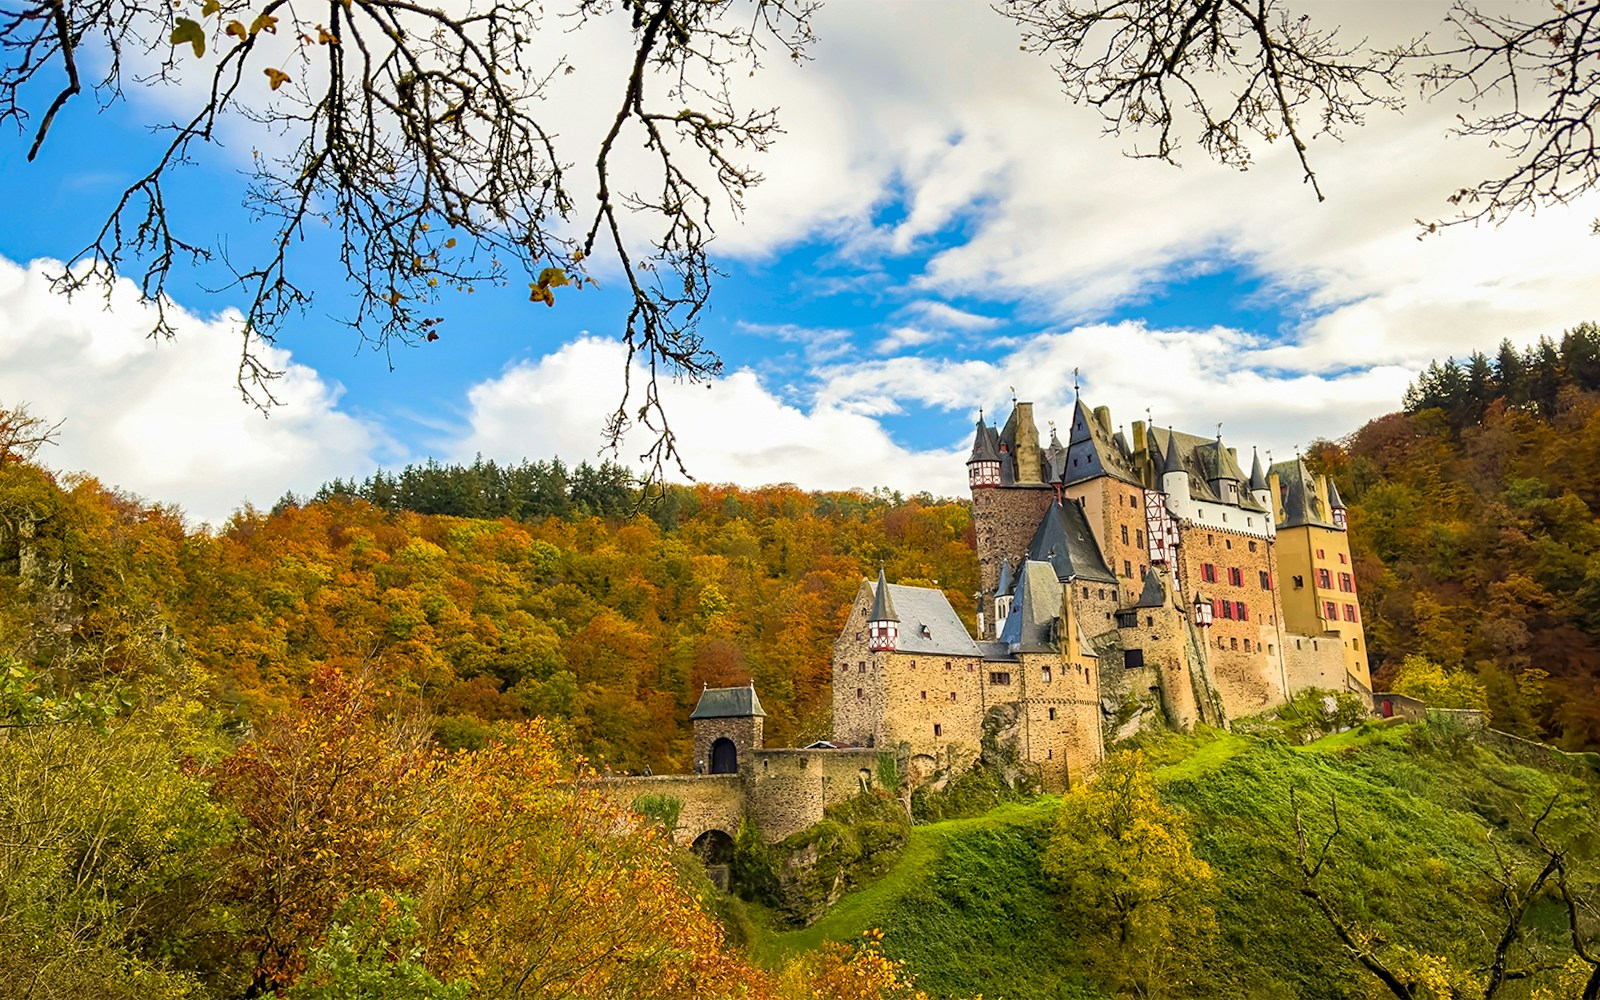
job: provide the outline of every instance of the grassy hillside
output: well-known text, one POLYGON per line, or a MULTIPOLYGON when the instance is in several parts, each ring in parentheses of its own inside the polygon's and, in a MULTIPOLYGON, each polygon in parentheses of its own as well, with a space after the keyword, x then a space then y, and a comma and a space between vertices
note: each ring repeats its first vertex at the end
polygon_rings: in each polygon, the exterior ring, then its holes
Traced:
MULTIPOLYGON (((1197 854, 1216 869, 1221 890, 1214 901, 1219 931, 1215 951, 1193 995, 1326 998, 1365 997, 1376 983, 1345 955, 1326 921, 1295 890, 1290 789, 1295 789, 1312 836, 1329 828, 1329 802, 1336 798, 1343 827, 1324 886, 1349 920, 1394 941, 1471 966, 1482 962, 1484 934, 1495 932, 1495 845, 1508 859, 1532 860, 1524 813, 1565 792, 1573 801, 1596 794, 1596 781, 1517 761, 1454 730, 1408 725, 1339 735, 1303 747, 1221 733, 1168 737, 1150 747, 1164 800, 1189 814, 1197 854)), ((932 995, 1035 998, 1102 997, 1093 965, 1081 952, 1039 863, 1058 803, 1049 798, 996 810, 984 817, 919 826, 900 866, 877 884, 845 900, 825 919, 807 930, 762 936, 753 946, 758 958, 769 963, 826 939, 848 939, 872 927, 882 928, 887 953, 907 960, 932 995)), ((1534 936, 1558 937, 1562 927, 1554 899, 1538 903, 1530 921, 1534 936)))

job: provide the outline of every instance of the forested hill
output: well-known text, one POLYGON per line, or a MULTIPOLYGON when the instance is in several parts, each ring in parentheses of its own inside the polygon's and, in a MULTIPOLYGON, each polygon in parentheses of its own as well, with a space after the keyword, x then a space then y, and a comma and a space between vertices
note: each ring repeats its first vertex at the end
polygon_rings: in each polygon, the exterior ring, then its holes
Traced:
POLYGON ((1493 361, 1484 355, 1430 364, 1406 395, 1405 410, 1373 421, 1339 444, 1321 442, 1312 449, 1311 460, 1336 477, 1351 510, 1352 539, 1369 643, 1388 680, 1407 655, 1420 656, 1452 676, 1480 682, 1497 726, 1523 735, 1549 737, 1572 747, 1600 747, 1600 487, 1600 326, 1587 323, 1523 351, 1504 343, 1493 361))
MULTIPOLYGON (((621 769, 689 767, 688 714, 701 687, 757 682, 774 741, 806 740, 830 732, 830 648, 861 579, 883 562, 896 580, 944 587, 957 608, 969 613, 976 579, 966 503, 885 494, 807 493, 794 488, 672 487, 645 514, 631 515, 638 494, 616 467, 565 469, 553 462, 540 503, 559 502, 563 516, 481 519, 383 509, 351 496, 375 483, 327 489, 324 502, 284 501, 271 513, 242 510, 214 535, 187 532, 177 511, 136 501, 90 480, 58 481, 34 464, 0 461, 0 654, 52 670, 66 683, 112 675, 133 678, 179 659, 201 664, 241 713, 253 717, 302 695, 319 666, 375 672, 390 692, 416 698, 443 716, 440 733, 447 744, 474 745, 487 723, 543 714, 569 725, 581 749, 621 769)), ((489 462, 465 468, 429 467, 390 479, 391 503, 503 503, 463 484, 494 482, 489 462)))

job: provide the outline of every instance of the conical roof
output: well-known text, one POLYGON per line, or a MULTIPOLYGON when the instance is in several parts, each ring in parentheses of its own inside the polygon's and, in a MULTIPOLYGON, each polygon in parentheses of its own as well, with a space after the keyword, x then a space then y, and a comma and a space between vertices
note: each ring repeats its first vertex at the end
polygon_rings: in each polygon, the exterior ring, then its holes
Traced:
POLYGON ((995 593, 996 598, 1008 596, 1012 594, 1015 585, 1015 581, 1011 564, 1008 557, 1003 557, 995 593))
POLYGON ((1045 481, 1052 483, 1061 481, 1067 469, 1068 450, 1060 441, 1055 427, 1051 425, 1050 442, 1045 452, 1045 481))
POLYGON ((876 588, 875 597, 869 620, 874 622, 883 621, 900 621, 897 617, 889 590, 884 569, 880 565, 880 572, 876 588))
POLYGON ((1252 468, 1249 481, 1249 489, 1253 492, 1267 489, 1267 484, 1258 452, 1253 448, 1253 457, 1252 468))
POLYGON ((1332 510, 1346 507, 1333 480, 1330 476, 1326 481, 1329 506, 1332 510))
POLYGON ((1168 441, 1165 455, 1163 459, 1161 471, 1162 476, 1177 473, 1186 473, 1187 469, 1183 465, 1179 453, 1176 437, 1169 426, 1167 435, 1168 441))
POLYGON ((969 465, 980 462, 1000 462, 1000 457, 996 432, 986 426, 980 413, 976 426, 975 438, 971 455, 967 463, 969 465))

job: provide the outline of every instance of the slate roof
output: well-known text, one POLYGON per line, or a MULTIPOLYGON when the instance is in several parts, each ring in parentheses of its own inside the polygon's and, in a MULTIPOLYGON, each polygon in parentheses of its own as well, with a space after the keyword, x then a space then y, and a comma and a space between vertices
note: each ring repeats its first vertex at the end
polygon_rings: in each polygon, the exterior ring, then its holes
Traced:
POLYGON ((1291 461, 1274 463, 1271 470, 1279 479, 1279 500, 1284 512, 1283 519, 1278 523, 1279 528, 1309 525, 1332 528, 1337 527, 1332 520, 1331 512, 1318 493, 1315 478, 1300 458, 1291 461))
POLYGON ((999 451, 999 441, 998 434, 992 427, 986 426, 980 413, 976 426, 974 443, 970 458, 967 463, 969 465, 980 462, 999 462, 1001 458, 999 451))
POLYGON ((701 698, 690 716, 691 720, 719 718, 762 717, 766 714, 760 703, 752 684, 741 687, 710 689, 704 689, 701 698))
POLYGON ((1166 590, 1158 575, 1153 569, 1147 568, 1145 572, 1142 592, 1134 608, 1152 608, 1161 607, 1166 604, 1166 590))
POLYGON ((1326 480, 1327 485, 1328 503, 1330 510, 1345 507, 1334 480, 1331 477, 1326 480))
MULTIPOLYGON (((1182 432, 1153 428, 1149 433, 1164 453, 1162 474, 1180 470, 1189 473, 1190 496, 1196 500, 1225 503, 1217 493, 1214 482, 1226 479, 1246 485, 1248 479, 1229 450, 1217 438, 1204 438, 1182 432)), ((1229 505, 1252 511, 1267 512, 1247 492, 1248 486, 1242 486, 1238 503, 1229 505)))
POLYGON ((887 590, 900 622, 896 647, 896 652, 958 656, 979 656, 978 647, 950 604, 943 591, 938 589, 887 584, 887 590))
POLYGON ((1252 448, 1252 468, 1249 481, 1249 488, 1252 493, 1267 488, 1267 484, 1258 453, 1252 448))
POLYGON ((1013 652, 1040 652, 1054 649, 1056 622, 1059 616, 1061 593, 1060 583, 1052 566, 1045 562, 1026 560, 1019 569, 1016 595, 1011 610, 997 639, 1013 652))
POLYGON ((1007 596, 1011 594, 1015 584, 1012 567, 1008 557, 1003 556, 995 593, 996 598, 1007 596))
POLYGON ((1054 568, 1059 583, 1079 578, 1116 584, 1117 579, 1105 562, 1100 549, 1082 508, 1075 502, 1062 502, 1058 500, 1048 508, 1027 550, 1028 560, 1047 562, 1054 568))
POLYGON ((896 611, 891 592, 887 583, 884 570, 880 565, 880 574, 876 585, 874 602, 868 618, 869 622, 894 621, 899 621, 896 611))
POLYGON ((1112 435, 1099 422, 1080 399, 1075 404, 1068 446, 1068 459, 1061 482, 1069 484, 1105 475, 1109 475, 1135 485, 1143 485, 1142 479, 1134 469, 1131 459, 1119 448, 1112 435))

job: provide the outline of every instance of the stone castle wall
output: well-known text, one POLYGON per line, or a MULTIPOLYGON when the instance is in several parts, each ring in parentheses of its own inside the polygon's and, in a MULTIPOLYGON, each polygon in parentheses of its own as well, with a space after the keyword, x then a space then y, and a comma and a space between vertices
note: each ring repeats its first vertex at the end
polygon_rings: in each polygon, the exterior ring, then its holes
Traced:
POLYGON ((1351 689, 1347 677, 1347 663, 1343 643, 1337 633, 1312 636, 1285 633, 1283 637, 1284 645, 1283 660, 1291 691, 1299 691, 1314 688, 1336 691, 1343 691, 1351 689))
POLYGON ((764 720, 760 716, 750 717, 700 719, 693 722, 694 756, 698 773, 710 774, 712 765, 712 745, 718 738, 726 738, 732 741, 737 751, 737 758, 741 769, 752 751, 762 747, 764 735, 764 720))
POLYGON ((1052 487, 1036 484, 1005 487, 981 487, 973 490, 973 524, 979 564, 980 585, 987 619, 992 615, 994 595, 1002 559, 1009 559, 1014 569, 1024 554, 1043 517, 1056 495, 1052 487))

